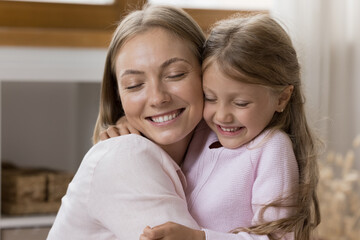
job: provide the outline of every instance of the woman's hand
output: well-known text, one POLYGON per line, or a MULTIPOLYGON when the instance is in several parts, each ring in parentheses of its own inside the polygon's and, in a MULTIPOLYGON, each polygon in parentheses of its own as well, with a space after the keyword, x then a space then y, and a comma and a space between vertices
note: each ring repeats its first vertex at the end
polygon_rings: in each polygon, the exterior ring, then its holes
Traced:
POLYGON ((132 134, 136 134, 141 135, 139 131, 136 129, 128 122, 126 117, 124 116, 123 115, 116 123, 116 125, 112 125, 107 128, 107 129, 100 132, 100 140, 105 140, 110 138, 119 136, 123 135, 132 134))
POLYGON ((144 229, 143 233, 140 237, 140 240, 153 240, 157 239, 168 240, 205 240, 205 233, 204 231, 192 229, 182 225, 175 223, 171 222, 167 222, 167 223, 157 226, 153 228, 147 227, 144 229))

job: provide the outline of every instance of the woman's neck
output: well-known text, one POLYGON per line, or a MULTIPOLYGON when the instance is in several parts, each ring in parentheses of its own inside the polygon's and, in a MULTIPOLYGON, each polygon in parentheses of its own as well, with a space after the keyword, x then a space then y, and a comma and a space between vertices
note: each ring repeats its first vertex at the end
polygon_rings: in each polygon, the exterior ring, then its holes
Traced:
POLYGON ((179 166, 181 165, 183 161, 189 144, 193 134, 193 132, 192 132, 185 137, 185 138, 178 142, 168 145, 161 145, 160 147, 169 154, 169 155, 179 166))

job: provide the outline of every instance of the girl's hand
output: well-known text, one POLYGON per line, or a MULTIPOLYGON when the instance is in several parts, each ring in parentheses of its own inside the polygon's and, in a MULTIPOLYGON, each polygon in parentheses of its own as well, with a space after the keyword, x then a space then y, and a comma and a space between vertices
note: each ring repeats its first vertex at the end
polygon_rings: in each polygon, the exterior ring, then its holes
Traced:
POLYGON ((100 141, 105 140, 110 138, 119 136, 123 135, 132 134, 136 134, 141 135, 139 131, 136 129, 128 122, 126 117, 124 116, 123 115, 116 123, 116 125, 112 125, 107 128, 107 129, 100 132, 100 141))
POLYGON ((157 226, 153 228, 147 227, 144 229, 143 233, 140 237, 140 240, 153 240, 157 239, 168 240, 205 240, 205 233, 204 231, 192 229, 182 225, 175 223, 171 222, 167 222, 167 223, 157 226))

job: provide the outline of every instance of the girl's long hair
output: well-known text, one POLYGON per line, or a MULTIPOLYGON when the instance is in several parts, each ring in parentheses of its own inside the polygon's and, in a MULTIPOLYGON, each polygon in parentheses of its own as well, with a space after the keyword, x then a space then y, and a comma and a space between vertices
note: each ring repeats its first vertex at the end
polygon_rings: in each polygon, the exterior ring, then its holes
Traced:
POLYGON ((312 231, 320 222, 320 215, 316 190, 318 179, 318 167, 317 162, 319 141, 309 127, 306 119, 304 105, 305 100, 302 91, 300 75, 300 68, 296 52, 288 35, 280 25, 268 15, 262 14, 261 15, 237 16, 219 22, 213 27, 205 44, 203 56, 203 69, 216 62, 223 73, 229 77, 246 83, 263 85, 278 93, 290 85, 295 86, 292 95, 283 113, 276 112, 266 129, 279 129, 287 133, 291 139, 299 170, 299 186, 297 190, 263 207, 262 214, 268 207, 292 207, 294 214, 285 218, 269 222, 263 221, 257 225, 246 228, 238 228, 233 230, 234 233, 241 231, 261 235, 268 235, 271 239, 275 239, 282 235, 290 232, 294 234, 296 240, 309 240, 312 231), (292 199, 292 204, 288 205, 284 202, 289 203, 288 199, 292 199))
POLYGON ((113 35, 108 51, 105 63, 105 67, 101 89, 100 103, 99 112, 93 135, 93 143, 98 143, 100 132, 105 129, 110 125, 114 125, 120 117, 124 116, 123 108, 120 100, 115 72, 115 63, 117 54, 119 50, 128 40, 136 35, 146 31, 152 28, 160 27, 168 31, 178 37, 184 40, 184 44, 188 45, 190 49, 198 59, 200 64, 205 36, 201 28, 186 12, 179 8, 169 6, 165 6, 145 4, 141 10, 135 10, 126 16, 119 24, 113 35))

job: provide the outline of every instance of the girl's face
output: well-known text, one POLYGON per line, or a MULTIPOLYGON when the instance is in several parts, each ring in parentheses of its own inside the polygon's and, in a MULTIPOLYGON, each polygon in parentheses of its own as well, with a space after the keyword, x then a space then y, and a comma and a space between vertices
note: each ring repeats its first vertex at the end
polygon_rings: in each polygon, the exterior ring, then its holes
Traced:
POLYGON ((279 106, 279 100, 269 89, 259 85, 248 84, 229 78, 221 72, 216 62, 207 67, 203 75, 203 86, 205 98, 204 118, 212 130, 216 133, 221 144, 227 148, 237 148, 247 143, 256 137, 268 124, 276 111, 281 111, 281 106, 279 106))
POLYGON ((116 58, 116 74, 121 102, 128 121, 137 129, 147 137, 160 145, 166 145, 175 144, 185 139, 194 129, 202 117, 203 105, 203 101, 201 81, 201 67, 196 57, 190 49, 189 45, 183 40, 176 37, 165 30, 158 28, 153 28, 137 35, 126 42, 119 51, 116 58))

